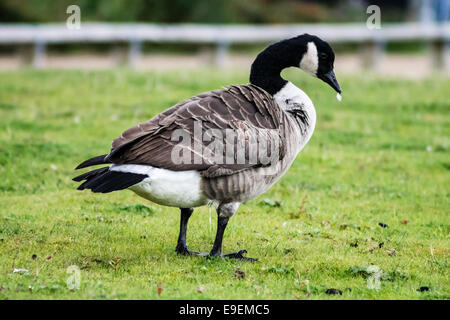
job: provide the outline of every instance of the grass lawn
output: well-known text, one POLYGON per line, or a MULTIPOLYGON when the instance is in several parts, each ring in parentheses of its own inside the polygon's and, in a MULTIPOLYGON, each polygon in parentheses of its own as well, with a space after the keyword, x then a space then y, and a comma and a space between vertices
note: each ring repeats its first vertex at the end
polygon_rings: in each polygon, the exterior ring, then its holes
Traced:
MULTIPOLYGON (((243 70, 139 73, 126 70, 106 72, 40 71, 0 72, 0 299, 338 299, 450 299, 449 263, 450 181, 450 79, 440 78, 416 81, 360 77, 342 77, 343 101, 338 103, 332 90, 320 81, 295 70, 289 70, 284 75, 304 90, 314 102, 318 115, 315 134, 286 175, 267 193, 243 205, 231 220, 224 237, 224 253, 247 248, 248 256, 260 258, 257 263, 178 256, 174 253, 179 225, 179 210, 149 203, 128 191, 101 195, 76 191, 73 168, 83 160, 109 151, 111 141, 128 128, 195 94, 235 83, 247 83, 247 72, 243 70), (73 265, 80 268, 81 289, 69 290, 66 285, 67 268, 73 265), (378 290, 369 288, 367 282, 378 276, 382 279, 378 290), (340 289, 343 295, 329 295, 325 293, 328 288, 340 289), (382 271, 373 276, 371 265, 377 266, 382 271), (421 286, 429 287, 429 291, 416 291, 421 286)), ((195 210, 188 227, 188 244, 192 250, 209 251, 215 235, 216 214, 213 208, 203 207, 195 210)))

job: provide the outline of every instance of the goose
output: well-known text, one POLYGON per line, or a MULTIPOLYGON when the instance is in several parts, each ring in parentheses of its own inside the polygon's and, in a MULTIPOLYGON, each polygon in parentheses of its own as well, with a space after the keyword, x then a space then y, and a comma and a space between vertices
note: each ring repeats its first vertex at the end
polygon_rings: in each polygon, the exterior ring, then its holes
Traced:
POLYGON ((180 208, 181 214, 178 240, 175 250, 177 254, 229 258, 253 261, 258 259, 246 257, 246 250, 222 254, 222 243, 225 230, 230 219, 241 204, 264 193, 283 176, 312 136, 316 121, 315 107, 307 94, 290 82, 282 78, 280 74, 284 68, 297 67, 330 85, 340 95, 341 89, 334 72, 334 52, 328 43, 313 35, 304 34, 270 45, 257 56, 251 67, 250 84, 234 85, 200 94, 177 104, 147 121, 127 130, 112 142, 112 147, 109 153, 89 159, 78 165, 76 169, 99 165, 108 165, 77 176, 73 180, 82 183, 77 190, 89 189, 95 193, 106 193, 127 189, 148 200, 161 205, 180 208), (188 222, 195 207, 213 205, 217 213, 217 228, 212 250, 206 254, 188 249, 186 238, 188 222))

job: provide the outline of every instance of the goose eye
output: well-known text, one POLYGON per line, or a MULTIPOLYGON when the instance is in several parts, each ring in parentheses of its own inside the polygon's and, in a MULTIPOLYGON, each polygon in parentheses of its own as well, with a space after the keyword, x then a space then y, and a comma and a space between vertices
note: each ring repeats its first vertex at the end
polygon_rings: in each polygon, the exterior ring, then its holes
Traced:
POLYGON ((327 59, 328 57, 328 55, 327 54, 322 52, 322 53, 319 54, 319 57, 322 59, 327 59))

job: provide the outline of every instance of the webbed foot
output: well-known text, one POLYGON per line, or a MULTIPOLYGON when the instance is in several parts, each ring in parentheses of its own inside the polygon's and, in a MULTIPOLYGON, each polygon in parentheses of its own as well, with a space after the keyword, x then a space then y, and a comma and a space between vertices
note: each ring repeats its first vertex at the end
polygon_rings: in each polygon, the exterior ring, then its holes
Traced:
POLYGON ((218 257, 225 258, 236 259, 245 261, 254 262, 258 260, 259 259, 255 258, 246 257, 243 255, 247 253, 247 250, 244 249, 237 252, 230 253, 217 255, 218 254, 209 254, 208 257, 218 257))

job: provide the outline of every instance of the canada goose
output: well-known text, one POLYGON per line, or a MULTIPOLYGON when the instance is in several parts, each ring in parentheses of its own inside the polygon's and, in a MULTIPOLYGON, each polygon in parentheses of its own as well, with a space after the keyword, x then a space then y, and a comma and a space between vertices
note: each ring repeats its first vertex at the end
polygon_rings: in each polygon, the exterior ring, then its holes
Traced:
POLYGON ((145 122, 127 130, 113 142, 111 152, 88 160, 80 164, 76 169, 102 164, 110 165, 83 174, 73 179, 79 182, 85 180, 77 190, 89 189, 97 193, 107 193, 118 190, 130 189, 140 196, 161 205, 181 208, 180 230, 176 250, 178 254, 192 254, 254 260, 243 256, 246 250, 222 255, 222 240, 227 223, 237 210, 240 204, 265 192, 287 171, 299 152, 311 138, 315 127, 316 115, 312 101, 303 91, 280 76, 281 71, 288 67, 297 67, 328 84, 340 94, 341 90, 333 71, 334 53, 329 44, 313 35, 305 34, 270 45, 259 54, 251 66, 250 85, 233 85, 221 90, 206 92, 179 103, 162 113, 145 122), (194 208, 210 204, 216 206, 218 217, 217 233, 212 250, 208 253, 201 253, 189 250, 186 243, 187 224, 194 208))

